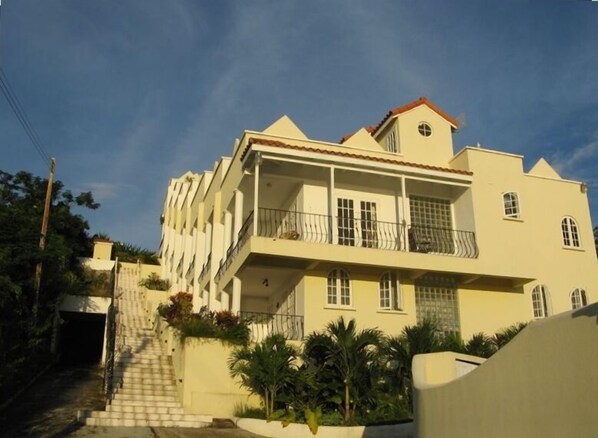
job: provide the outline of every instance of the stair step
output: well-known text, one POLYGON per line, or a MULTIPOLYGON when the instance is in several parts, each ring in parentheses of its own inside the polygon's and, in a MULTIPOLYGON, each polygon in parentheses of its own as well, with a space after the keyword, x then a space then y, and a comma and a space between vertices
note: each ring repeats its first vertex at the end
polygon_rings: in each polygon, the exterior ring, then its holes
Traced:
POLYGON ((174 395, 149 395, 135 394, 121 393, 117 392, 115 395, 115 400, 117 399, 125 401, 125 400, 136 401, 161 402, 177 402, 178 398, 174 395))
POLYGON ((124 406, 128 407, 161 408, 181 408, 180 402, 176 401, 158 401, 136 400, 121 400, 117 398, 111 401, 111 404, 106 408, 111 407, 124 406))
POLYGON ((137 413, 141 413, 172 414, 184 414, 184 410, 180 407, 156 406, 141 406, 119 405, 110 405, 106 407, 106 412, 120 412, 137 413))

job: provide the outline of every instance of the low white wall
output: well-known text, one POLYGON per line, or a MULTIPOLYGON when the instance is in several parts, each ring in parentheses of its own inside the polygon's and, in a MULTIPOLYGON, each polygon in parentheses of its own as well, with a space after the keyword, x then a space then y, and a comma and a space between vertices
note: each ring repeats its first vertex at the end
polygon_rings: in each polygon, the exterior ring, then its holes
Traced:
POLYGON ((59 307, 59 311, 61 311, 91 313, 101 313, 106 314, 111 302, 111 298, 105 297, 82 296, 72 295, 65 295, 61 301, 59 307))
MULTIPOLYGON (((502 349, 470 373, 459 378, 437 380, 427 378, 425 373, 417 372, 418 361, 414 360, 414 400, 416 433, 419 438, 436 437, 483 437, 487 438, 518 437, 595 437, 598 430, 598 416, 595 411, 598 404, 598 347, 598 302, 580 309, 533 322, 502 349)), ((429 357, 428 369, 433 370, 434 355, 429 357)), ((444 360, 443 356, 435 356, 440 360, 444 360)))
POLYGON ((111 260, 97 259, 89 258, 81 258, 79 259, 83 266, 87 267, 93 270, 105 271, 109 271, 113 269, 115 261, 111 260))
MULTIPOLYGON (((414 432, 413 423, 409 422, 395 425, 342 427, 338 426, 319 426, 316 438, 364 438, 368 437, 385 438, 414 438, 414 432)), ((277 421, 268 422, 264 420, 244 418, 239 418, 237 421, 237 426, 242 429, 265 437, 274 438, 313 438, 314 436, 306 424, 290 424, 286 427, 282 426, 281 422, 277 421)))

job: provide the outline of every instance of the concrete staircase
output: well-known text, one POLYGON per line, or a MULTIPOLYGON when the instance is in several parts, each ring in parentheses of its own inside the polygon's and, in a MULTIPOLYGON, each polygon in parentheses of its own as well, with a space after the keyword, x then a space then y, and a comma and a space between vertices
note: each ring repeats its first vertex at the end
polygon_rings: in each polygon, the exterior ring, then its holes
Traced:
POLYGON ((143 307, 143 299, 140 295, 137 283, 137 273, 135 269, 121 268, 118 279, 118 292, 119 326, 117 330, 117 347, 121 352, 116 356, 113 381, 115 390, 112 399, 107 405, 105 411, 79 411, 78 421, 91 426, 202 427, 211 426, 212 417, 202 415, 186 414, 178 400, 173 369, 169 357, 162 353, 161 348, 153 330, 149 328, 143 307))

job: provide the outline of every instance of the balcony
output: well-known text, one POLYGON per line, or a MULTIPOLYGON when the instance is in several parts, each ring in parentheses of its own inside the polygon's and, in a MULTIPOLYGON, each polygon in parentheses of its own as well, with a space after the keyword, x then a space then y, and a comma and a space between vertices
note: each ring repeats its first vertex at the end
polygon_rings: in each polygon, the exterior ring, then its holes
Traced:
POLYGON ((467 258, 477 258, 478 250, 474 232, 417 225, 406 226, 402 224, 368 219, 360 219, 352 217, 340 217, 282 210, 260 208, 258 216, 257 236, 325 244, 331 244, 397 251, 404 251, 434 254, 467 258))
POLYGON ((220 266, 215 278, 217 283, 253 231, 253 221, 257 220, 257 236, 320 244, 327 244, 406 252, 430 254, 463 258, 478 258, 478 249, 474 232, 417 225, 406 225, 369 219, 350 218, 275 209, 259 208, 256 219, 252 211, 240 230, 236 244, 231 244, 224 259, 220 261, 220 266))
POLYGON ((278 314, 255 312, 240 311, 239 316, 242 321, 246 321, 249 325, 252 342, 259 342, 263 340, 268 336, 274 334, 279 334, 283 336, 288 340, 303 340, 304 334, 304 325, 303 316, 296 315, 278 314))

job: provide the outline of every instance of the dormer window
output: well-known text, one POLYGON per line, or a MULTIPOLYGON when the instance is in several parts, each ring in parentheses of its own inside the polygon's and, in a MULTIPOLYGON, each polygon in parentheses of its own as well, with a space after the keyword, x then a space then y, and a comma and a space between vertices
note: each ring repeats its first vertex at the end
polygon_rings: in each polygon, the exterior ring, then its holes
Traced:
POLYGON ((418 131, 422 136, 427 137, 431 136, 432 132, 432 130, 431 125, 426 122, 421 122, 418 126, 418 131))
POLYGON ((386 150, 389 152, 393 153, 397 153, 398 151, 396 137, 396 133, 394 129, 391 129, 386 138, 386 150))

